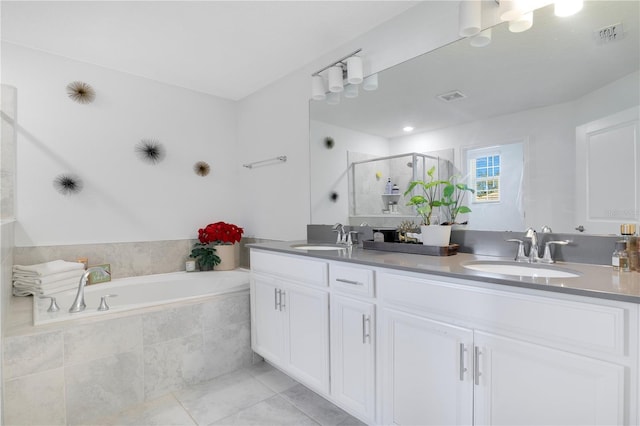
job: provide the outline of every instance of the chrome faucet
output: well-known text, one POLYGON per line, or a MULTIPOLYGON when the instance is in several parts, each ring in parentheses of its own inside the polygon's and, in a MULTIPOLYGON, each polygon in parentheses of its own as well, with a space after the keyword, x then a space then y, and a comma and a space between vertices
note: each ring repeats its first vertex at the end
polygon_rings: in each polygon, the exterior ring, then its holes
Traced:
POLYGON ((550 241, 546 242, 544 250, 543 258, 539 260, 542 263, 546 263, 550 264, 555 263, 555 260, 552 258, 551 253, 550 246, 553 245, 567 245, 573 241, 570 240, 561 240, 557 241, 550 241))
POLYGON ((110 275, 109 271, 102 267, 91 267, 85 271, 80 279, 78 287, 78 291, 75 299, 69 310, 70 313, 75 313, 83 311, 86 307, 84 299, 84 290, 90 274, 94 272, 98 272, 104 274, 110 275))
POLYGON ((339 223, 336 223, 333 227, 333 232, 337 232, 337 235, 336 244, 345 244, 346 242, 346 233, 343 225, 339 223))
POLYGON ((532 228, 528 228, 525 235, 525 238, 529 238, 531 240, 531 244, 528 258, 530 263, 536 263, 540 261, 538 243, 538 239, 536 231, 532 228))

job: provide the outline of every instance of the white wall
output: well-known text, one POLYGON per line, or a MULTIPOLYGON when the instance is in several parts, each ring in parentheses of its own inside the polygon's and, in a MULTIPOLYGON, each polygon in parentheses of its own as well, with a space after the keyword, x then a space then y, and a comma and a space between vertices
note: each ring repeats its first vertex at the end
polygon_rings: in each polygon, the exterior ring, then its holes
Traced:
POLYGON ((3 44, 3 82, 18 87, 20 125, 18 161, 18 187, 16 241, 18 246, 140 241, 189 238, 194 236, 197 228, 213 220, 231 221, 245 227, 245 235, 261 238, 290 240, 304 238, 310 218, 309 178, 309 128, 308 107, 310 74, 356 48, 362 48, 367 74, 377 72, 457 39, 458 2, 445 0, 423 2, 359 38, 331 52, 318 52, 319 59, 236 104, 205 95, 43 53, 3 44), (158 138, 168 148, 167 158, 156 167, 141 163, 132 152, 140 138, 158 138), (64 197, 52 190, 52 181, 57 174, 73 171, 84 178, 85 189, 74 197, 64 197), (70 102, 63 88, 73 80, 86 81, 94 86, 98 95, 94 104, 82 105, 70 102), (270 158, 286 154, 288 162, 249 169, 242 168, 240 164, 270 158), (206 178, 197 177, 190 169, 197 160, 209 161, 213 172, 206 178))
POLYGON ((196 238, 198 228, 217 220, 239 222, 239 166, 236 153, 236 105, 230 101, 25 48, 2 43, 2 82, 17 87, 18 101, 17 206, 16 246, 20 246, 167 240, 196 238), (142 138, 158 139, 165 147, 168 155, 156 166, 139 161, 133 149, 142 138), (85 187, 78 195, 64 196, 54 190, 52 183, 56 175, 73 172, 82 178, 85 187), (88 83, 97 91, 96 101, 85 105, 71 101, 66 94, 66 85, 76 79, 88 83), (200 160, 210 163, 211 173, 206 177, 198 177, 191 168, 200 160))
POLYGON ((310 220, 309 173, 309 121, 310 74, 358 48, 363 48, 362 55, 365 59, 366 74, 377 72, 457 39, 458 1, 425 1, 337 50, 325 54, 306 67, 291 74, 240 102, 238 125, 238 148, 244 159, 255 160, 281 155, 289 155, 289 161, 285 164, 254 169, 242 174, 241 181, 247 195, 242 200, 243 211, 242 222, 249 229, 249 234, 264 238, 287 240, 304 239, 306 235, 306 225, 310 220))
MULTIPOLYGON (((349 169, 348 152, 363 152, 377 156, 388 156, 388 139, 312 120, 310 136, 310 181, 311 212, 314 223, 319 224, 349 223, 349 182, 348 175, 349 169), (325 137, 334 138, 335 144, 332 149, 327 149, 324 142, 325 137), (336 202, 331 201, 329 195, 334 190, 339 196, 336 202)), ((386 172, 380 186, 384 187, 388 175, 386 172)))
POLYGON ((638 71, 574 101, 515 113, 435 131, 398 138, 392 141, 393 153, 433 150, 451 147, 455 148, 456 168, 461 170, 462 149, 475 146, 488 146, 522 140, 528 141, 525 157, 525 176, 524 195, 525 223, 538 229, 544 225, 552 225, 555 232, 572 232, 576 225, 575 196, 576 169, 575 164, 575 136, 576 126, 638 104, 640 89, 638 71))

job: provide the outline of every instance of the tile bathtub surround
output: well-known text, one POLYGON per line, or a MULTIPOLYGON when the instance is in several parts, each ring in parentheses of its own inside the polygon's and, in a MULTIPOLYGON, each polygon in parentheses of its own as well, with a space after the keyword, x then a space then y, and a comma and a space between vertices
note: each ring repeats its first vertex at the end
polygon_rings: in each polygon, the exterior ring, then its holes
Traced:
POLYGON ((121 411, 129 407, 251 365, 249 298, 248 291, 178 305, 174 308, 110 318, 85 324, 58 325, 39 333, 34 326, 29 334, 5 336, 3 348, 4 359, 5 413, 5 424, 86 424, 121 411))
MULTIPOLYGON (((117 278, 174 272, 185 270, 185 260, 189 257, 193 244, 198 240, 186 239, 184 240, 150 241, 145 242, 113 243, 30 247, 15 247, 13 255, 13 264, 30 265, 58 259, 74 261, 79 257, 88 257, 90 266, 107 263, 111 264, 112 277, 117 278)), ((246 237, 240 241, 240 266, 248 269, 250 259, 247 244, 272 241, 256 238, 246 237)))

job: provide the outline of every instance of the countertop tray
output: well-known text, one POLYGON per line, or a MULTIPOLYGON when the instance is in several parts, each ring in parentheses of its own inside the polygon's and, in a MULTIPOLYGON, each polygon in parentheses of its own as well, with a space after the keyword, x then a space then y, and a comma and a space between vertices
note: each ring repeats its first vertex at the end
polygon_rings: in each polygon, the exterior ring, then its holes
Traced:
POLYGON ((363 249, 386 251, 403 253, 418 254, 434 256, 449 256, 457 254, 459 246, 458 244, 451 244, 447 246, 432 246, 412 243, 392 242, 376 242, 372 240, 363 240, 363 249))

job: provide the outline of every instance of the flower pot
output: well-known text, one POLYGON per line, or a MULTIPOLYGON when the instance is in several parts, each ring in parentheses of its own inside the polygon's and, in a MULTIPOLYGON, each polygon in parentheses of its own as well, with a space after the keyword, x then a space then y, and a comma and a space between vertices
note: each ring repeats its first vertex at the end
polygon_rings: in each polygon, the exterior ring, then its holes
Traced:
POLYGON ((438 246, 448 246, 450 241, 451 230, 451 226, 447 225, 424 225, 420 227, 422 235, 422 241, 423 245, 438 246))
POLYGON ((216 254, 221 258, 221 263, 215 266, 214 269, 221 271, 227 270, 231 270, 235 269, 239 267, 240 259, 240 243, 236 243, 232 245, 216 245, 216 254))

